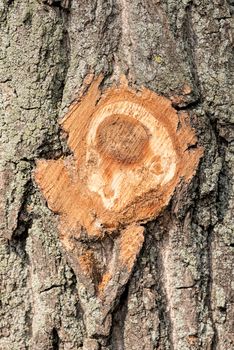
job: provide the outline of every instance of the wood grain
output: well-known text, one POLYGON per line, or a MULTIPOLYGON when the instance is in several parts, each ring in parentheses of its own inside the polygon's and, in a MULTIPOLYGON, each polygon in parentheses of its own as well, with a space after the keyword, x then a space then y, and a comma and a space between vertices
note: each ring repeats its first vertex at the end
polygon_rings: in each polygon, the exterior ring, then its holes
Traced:
POLYGON ((37 163, 35 178, 51 209, 61 215, 61 231, 63 236, 73 234, 79 237, 81 227, 86 229, 88 237, 101 237, 105 231, 111 232, 134 223, 142 223, 155 218, 168 203, 176 187, 181 180, 189 181, 195 172, 203 150, 198 147, 190 147, 197 143, 195 133, 189 122, 189 116, 184 113, 178 114, 169 100, 146 89, 137 92, 127 86, 113 87, 101 93, 99 86, 103 77, 99 77, 92 84, 86 95, 72 107, 70 111, 60 124, 68 134, 68 144, 72 151, 74 156, 69 158, 49 161, 42 160, 37 163))

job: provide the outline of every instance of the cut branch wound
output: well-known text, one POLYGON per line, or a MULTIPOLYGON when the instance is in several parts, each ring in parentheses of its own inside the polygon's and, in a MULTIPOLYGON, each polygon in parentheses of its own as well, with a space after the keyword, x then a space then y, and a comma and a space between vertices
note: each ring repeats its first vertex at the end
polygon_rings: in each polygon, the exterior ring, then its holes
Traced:
MULTIPOLYGON (((108 333, 108 326, 103 327, 101 323, 112 308, 117 297, 128 280, 144 240, 143 235, 144 230, 140 225, 156 217, 168 203, 182 177, 187 183, 194 174, 203 150, 198 147, 187 147, 198 143, 195 134, 189 123, 189 118, 186 113, 180 114, 180 118, 169 100, 144 88, 138 93, 124 84, 110 88, 104 92, 100 91, 101 76, 91 84, 87 93, 78 103, 74 104, 67 115, 62 121, 62 127, 68 134, 68 145, 73 152, 73 156, 57 160, 38 160, 35 178, 51 210, 60 214, 60 238, 70 257, 78 278, 89 292, 94 294, 103 316, 94 322, 95 317, 91 316, 95 325, 92 330, 87 324, 88 332, 91 336, 95 333, 108 333), (113 247, 112 257, 109 261, 98 285, 96 285, 92 265, 96 265, 98 254, 84 253, 77 247, 77 239, 81 243, 81 232, 85 228, 89 239, 103 239, 105 233, 120 232, 113 247), (95 289, 89 288, 93 284, 95 289)), ((83 307, 88 309, 88 300, 83 299, 83 307)))

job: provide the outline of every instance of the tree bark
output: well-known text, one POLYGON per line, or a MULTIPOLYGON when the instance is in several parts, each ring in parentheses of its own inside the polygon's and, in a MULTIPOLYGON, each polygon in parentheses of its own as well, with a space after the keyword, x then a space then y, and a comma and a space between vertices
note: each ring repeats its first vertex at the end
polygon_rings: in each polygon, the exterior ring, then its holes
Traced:
POLYGON ((103 0, 71 1, 1 0, 0 7, 1 44, 0 49, 1 135, 1 274, 1 329, 0 350, 50 349, 58 350, 82 349, 147 350, 156 349, 193 350, 197 349, 228 350, 234 348, 234 319, 233 268, 234 264, 233 183, 233 77, 232 34, 234 6, 232 0, 187 0, 179 2, 172 0, 103 0), (104 77, 103 85, 108 87, 119 81, 123 73, 131 86, 139 87, 143 86, 170 99, 175 110, 189 113, 191 121, 204 152, 198 171, 188 186, 178 185, 170 202, 157 219, 145 225, 145 241, 130 279, 112 313, 112 323, 108 337, 87 338, 83 312, 78 295, 79 281, 58 238, 58 217, 50 211, 33 177, 37 159, 58 159, 71 153, 58 122, 84 87, 85 78, 91 74, 97 77, 102 73, 104 77))

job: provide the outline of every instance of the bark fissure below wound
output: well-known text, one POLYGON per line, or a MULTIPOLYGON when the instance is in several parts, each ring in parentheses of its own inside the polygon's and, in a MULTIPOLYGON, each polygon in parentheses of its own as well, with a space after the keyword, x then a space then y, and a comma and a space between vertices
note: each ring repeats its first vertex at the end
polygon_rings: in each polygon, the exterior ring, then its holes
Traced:
POLYGON ((49 209, 60 214, 60 237, 79 280, 79 292, 80 300, 86 315, 86 328, 89 336, 96 334, 107 335, 111 326, 110 313, 123 287, 127 283, 144 240, 144 228, 140 225, 155 218, 169 202, 175 188, 182 179, 187 183, 194 174, 203 150, 198 147, 189 147, 198 143, 195 134, 189 123, 189 116, 185 113, 178 114, 169 100, 145 88, 137 92, 127 86, 126 82, 103 91, 99 89, 103 77, 94 80, 85 96, 72 106, 69 112, 61 122, 63 128, 68 134, 68 145, 73 152, 73 156, 63 159, 38 161, 35 173, 35 179, 48 203, 49 209), (100 256, 94 248, 90 250, 87 241, 104 240, 107 234, 115 233, 114 243, 107 264, 100 263, 100 256), (85 229, 87 242, 82 239, 85 229), (91 307, 90 300, 97 306, 91 307), (100 272, 96 270, 102 265, 100 272))

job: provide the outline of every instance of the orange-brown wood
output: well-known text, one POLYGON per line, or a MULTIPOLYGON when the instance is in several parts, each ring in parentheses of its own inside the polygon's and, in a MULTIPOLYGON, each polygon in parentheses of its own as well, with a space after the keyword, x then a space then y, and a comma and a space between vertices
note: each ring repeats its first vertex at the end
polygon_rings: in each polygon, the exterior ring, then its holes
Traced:
POLYGON ((88 333, 107 335, 112 324, 108 316, 129 278, 144 241, 144 228, 141 224, 156 217, 168 203, 176 187, 181 180, 188 182, 194 174, 203 150, 196 145, 197 141, 194 130, 190 126, 188 114, 179 113, 171 106, 171 101, 144 88, 139 92, 128 87, 125 80, 121 85, 101 91, 100 87, 102 76, 93 82, 85 95, 77 102, 72 107, 61 123, 62 127, 68 135, 68 145, 73 152, 72 156, 55 160, 38 160, 35 172, 35 179, 48 203, 49 208, 60 216, 60 237, 79 280, 79 287, 78 291, 84 311, 88 333), (100 243, 93 240, 102 240, 101 245, 108 241, 111 232, 114 232, 112 244, 109 244, 106 252, 100 251, 100 243), (97 317, 89 312, 94 308, 89 303, 95 301, 97 317))
POLYGON ((81 98, 71 109, 61 123, 62 127, 68 133, 68 145, 73 152, 73 156, 57 160, 42 160, 38 161, 35 173, 35 178, 48 203, 50 209, 60 214, 61 220, 61 232, 65 243, 68 235, 80 236, 81 228, 85 228, 88 236, 97 238, 102 236, 105 231, 111 232, 132 224, 145 222, 156 217, 168 203, 176 187, 181 180, 189 181, 194 174, 203 150, 199 147, 188 148, 197 142, 194 130, 190 126, 188 114, 183 113, 179 114, 171 105, 171 101, 147 89, 143 89, 137 92, 125 85, 110 88, 101 93, 100 86, 103 77, 98 77, 91 85, 86 95, 81 98))

